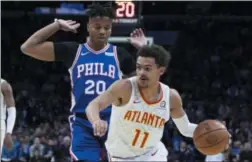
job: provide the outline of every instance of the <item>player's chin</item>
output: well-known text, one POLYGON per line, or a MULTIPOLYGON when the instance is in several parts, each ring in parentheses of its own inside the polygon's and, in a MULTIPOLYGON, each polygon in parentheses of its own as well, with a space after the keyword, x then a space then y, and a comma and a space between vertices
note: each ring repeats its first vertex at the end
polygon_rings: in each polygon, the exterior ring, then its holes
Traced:
POLYGON ((98 43, 102 43, 102 44, 107 42, 108 40, 108 39, 104 37, 99 37, 101 38, 97 38, 96 41, 98 43))
POLYGON ((148 86, 148 81, 144 80, 140 80, 139 82, 139 86, 142 88, 147 88, 148 86))

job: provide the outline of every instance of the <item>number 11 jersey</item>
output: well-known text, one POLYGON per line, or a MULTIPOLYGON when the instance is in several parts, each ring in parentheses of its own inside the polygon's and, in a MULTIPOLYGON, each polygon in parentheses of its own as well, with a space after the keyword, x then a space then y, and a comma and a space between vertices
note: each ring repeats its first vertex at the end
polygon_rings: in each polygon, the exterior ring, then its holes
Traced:
MULTIPOLYGON (((83 44, 80 44, 75 58, 72 65, 69 69, 72 90, 71 95, 71 100, 72 104, 71 108, 71 112, 76 113, 84 113, 87 106, 91 101, 103 92, 112 84, 117 80, 121 79, 121 73, 118 60, 117 53, 117 47, 113 45, 108 43, 103 49, 99 51, 95 51, 89 47, 87 43, 83 44)), ((111 109, 111 105, 109 108, 105 109, 102 113, 110 113, 111 109)))
POLYGON ((160 142, 163 135, 163 133, 165 122, 169 120, 170 116, 170 105, 169 101, 170 95, 170 88, 160 82, 161 94, 160 98, 157 102, 151 103, 147 101, 144 96, 139 89, 136 82, 136 77, 133 77, 128 79, 131 81, 132 89, 131 98, 127 104, 119 107, 113 105, 111 115, 108 136, 107 140, 105 144, 108 152, 111 157, 118 158, 131 158, 143 155, 151 151, 153 151, 160 142))

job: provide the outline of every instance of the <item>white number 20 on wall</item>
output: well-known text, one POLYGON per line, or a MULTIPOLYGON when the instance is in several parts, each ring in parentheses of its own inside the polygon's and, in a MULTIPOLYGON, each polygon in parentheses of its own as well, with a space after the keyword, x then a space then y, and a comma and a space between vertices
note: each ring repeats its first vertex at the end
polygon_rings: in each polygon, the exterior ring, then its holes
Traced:
POLYGON ((99 95, 106 90, 106 84, 105 82, 100 80, 96 82, 92 80, 87 80, 85 83, 86 87, 85 92, 85 94, 89 94, 89 95, 93 94, 97 94, 99 95))

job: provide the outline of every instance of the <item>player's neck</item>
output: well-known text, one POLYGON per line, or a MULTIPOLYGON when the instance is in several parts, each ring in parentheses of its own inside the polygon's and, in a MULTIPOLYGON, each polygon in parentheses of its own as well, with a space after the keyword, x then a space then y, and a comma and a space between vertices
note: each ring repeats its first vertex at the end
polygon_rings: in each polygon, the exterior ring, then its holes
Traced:
POLYGON ((140 90, 146 99, 148 99, 152 102, 153 101, 155 101, 159 99, 161 94, 160 91, 161 93, 161 87, 159 83, 152 86, 153 87, 144 88, 140 89, 140 90))
POLYGON ((89 48, 90 46, 93 50, 98 51, 104 48, 107 44, 108 43, 102 44, 104 43, 96 43, 90 39, 87 41, 87 43, 89 46, 89 48))

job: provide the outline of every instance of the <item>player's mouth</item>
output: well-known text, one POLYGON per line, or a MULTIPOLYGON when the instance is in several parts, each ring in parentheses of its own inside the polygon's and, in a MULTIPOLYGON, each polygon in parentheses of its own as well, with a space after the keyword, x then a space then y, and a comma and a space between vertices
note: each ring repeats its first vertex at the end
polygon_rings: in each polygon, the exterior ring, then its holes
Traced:
POLYGON ((147 81, 148 79, 144 77, 140 77, 140 80, 143 81, 147 81))
POLYGON ((105 40, 107 38, 105 37, 98 37, 98 40, 105 40))

